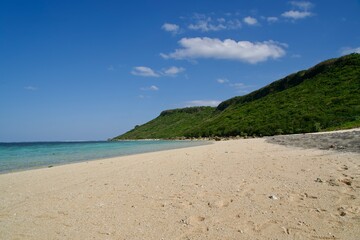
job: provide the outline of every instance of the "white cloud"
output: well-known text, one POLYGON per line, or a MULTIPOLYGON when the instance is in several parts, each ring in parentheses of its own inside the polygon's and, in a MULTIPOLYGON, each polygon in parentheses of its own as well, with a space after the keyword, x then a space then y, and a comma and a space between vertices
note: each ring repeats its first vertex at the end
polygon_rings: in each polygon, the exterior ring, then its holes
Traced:
POLYGON ((175 76, 179 74, 180 73, 185 71, 185 68, 172 66, 173 67, 166 68, 168 69, 163 70, 162 74, 166 76, 175 76))
POLYGON ((156 71, 148 67, 140 66, 136 67, 135 66, 131 72, 131 74, 138 76, 149 77, 155 77, 168 76, 175 77, 179 74, 185 71, 185 68, 181 67, 172 66, 164 69, 160 71, 156 71))
POLYGON ((210 17, 203 14, 195 14, 192 18, 193 23, 189 24, 188 28, 192 30, 197 30, 203 32, 217 31, 224 30, 230 30, 237 29, 241 28, 241 22, 237 19, 226 19, 222 17, 218 18, 215 20, 210 17))
POLYGON ((354 48, 344 47, 346 48, 342 48, 340 52, 341 52, 341 55, 347 55, 353 53, 360 53, 360 47, 354 48))
POLYGON ((312 16, 313 14, 311 12, 303 11, 292 10, 285 12, 280 15, 286 18, 291 18, 295 20, 300 19, 301 19, 312 16))
POLYGON ((282 17, 289 18, 294 20, 303 19, 315 15, 308 9, 310 9, 314 6, 311 2, 307 1, 291 1, 289 2, 296 10, 290 10, 285 12, 281 14, 282 17))
POLYGON ((157 86, 153 85, 149 87, 144 87, 139 90, 146 91, 158 91, 159 89, 157 86))
POLYGON ((227 28, 221 23, 215 25, 215 24, 210 23, 211 19, 212 18, 206 18, 208 19, 198 20, 196 23, 192 24, 191 24, 187 27, 192 30, 199 30, 203 32, 216 31, 223 30, 227 28))
POLYGON ((254 64, 259 62, 268 60, 270 58, 276 59, 285 55, 286 53, 284 49, 285 45, 272 41, 257 42, 243 41, 239 41, 237 42, 231 39, 225 39, 224 41, 214 38, 206 38, 208 37, 201 38, 182 38, 179 42, 182 48, 176 49, 173 53, 167 54, 160 54, 163 58, 168 59, 170 58, 175 59, 190 59, 203 58, 218 59, 237 60, 254 64))
POLYGON ((278 17, 267 17, 266 19, 269 23, 273 23, 278 21, 278 17))
POLYGON ((250 25, 256 25, 258 23, 257 19, 250 16, 246 17, 242 20, 247 24, 250 25))
POLYGON ((221 102, 222 101, 214 100, 192 100, 194 101, 190 101, 186 102, 186 107, 201 106, 210 106, 214 107, 218 106, 221 102))
POLYGON ((166 23, 162 25, 162 29, 168 32, 172 32, 170 33, 175 34, 179 33, 179 29, 180 29, 178 25, 169 23, 166 23))
POLYGON ((216 80, 218 83, 223 84, 229 82, 229 80, 225 78, 220 78, 216 80))
POLYGON ((159 77, 159 73, 158 75, 155 71, 148 67, 142 66, 137 66, 139 67, 134 67, 132 71, 131 70, 131 74, 138 76, 149 77, 159 77))
POLYGON ((305 1, 291 1, 290 4, 301 9, 306 10, 313 7, 313 4, 311 2, 305 1))
POLYGON ((33 86, 28 86, 24 87, 24 89, 30 91, 34 91, 38 90, 38 88, 33 86))

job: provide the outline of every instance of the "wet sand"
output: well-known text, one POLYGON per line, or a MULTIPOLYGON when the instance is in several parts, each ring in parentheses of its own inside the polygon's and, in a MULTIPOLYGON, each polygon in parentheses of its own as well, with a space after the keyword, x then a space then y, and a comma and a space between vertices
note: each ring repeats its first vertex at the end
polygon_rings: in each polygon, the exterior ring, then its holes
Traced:
POLYGON ((270 143, 264 138, 215 142, 211 145, 128 156, 0 175, 0 239, 360 239, 360 153, 328 150, 307 149, 270 143))

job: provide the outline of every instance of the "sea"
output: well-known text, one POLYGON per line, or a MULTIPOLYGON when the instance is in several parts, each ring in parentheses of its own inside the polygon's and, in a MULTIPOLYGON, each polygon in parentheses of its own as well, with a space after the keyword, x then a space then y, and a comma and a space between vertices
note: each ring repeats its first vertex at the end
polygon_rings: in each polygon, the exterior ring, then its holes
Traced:
POLYGON ((120 156, 174 149, 182 148, 209 144, 204 141, 176 141, 154 140, 141 140, 139 141, 118 141, 114 142, 110 141, 69 142, 33 142, 11 143, 0 143, 0 173, 12 172, 38 168, 51 167, 64 164, 94 160, 120 156))

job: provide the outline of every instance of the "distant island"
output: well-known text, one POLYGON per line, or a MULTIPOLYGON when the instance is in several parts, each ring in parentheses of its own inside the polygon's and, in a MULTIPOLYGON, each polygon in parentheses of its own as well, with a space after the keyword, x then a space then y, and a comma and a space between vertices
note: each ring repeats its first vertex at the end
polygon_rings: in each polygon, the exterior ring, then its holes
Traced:
POLYGON ((303 133, 360 127, 360 54, 353 53, 345 56, 324 61, 307 70, 303 70, 276 81, 260 89, 243 96, 234 97, 223 102, 216 107, 196 107, 168 110, 162 112, 158 117, 123 134, 110 140, 139 139, 172 139, 209 137, 254 136, 267 136, 285 134, 303 133))

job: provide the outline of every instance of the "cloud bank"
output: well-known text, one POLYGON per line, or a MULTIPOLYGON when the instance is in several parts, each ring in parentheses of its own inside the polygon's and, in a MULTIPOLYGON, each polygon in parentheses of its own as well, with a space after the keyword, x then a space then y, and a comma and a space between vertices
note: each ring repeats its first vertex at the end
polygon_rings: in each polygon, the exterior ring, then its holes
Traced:
POLYGON ((208 38, 206 37, 202 38, 196 37, 198 38, 183 38, 179 41, 179 45, 183 48, 177 49, 173 53, 165 54, 161 54, 162 57, 166 59, 195 59, 199 58, 218 59, 236 60, 254 64, 260 62, 268 60, 269 58, 276 59, 285 55, 286 53, 284 49, 285 45, 272 41, 257 42, 243 41, 237 41, 230 39, 221 40, 216 38, 208 38))

